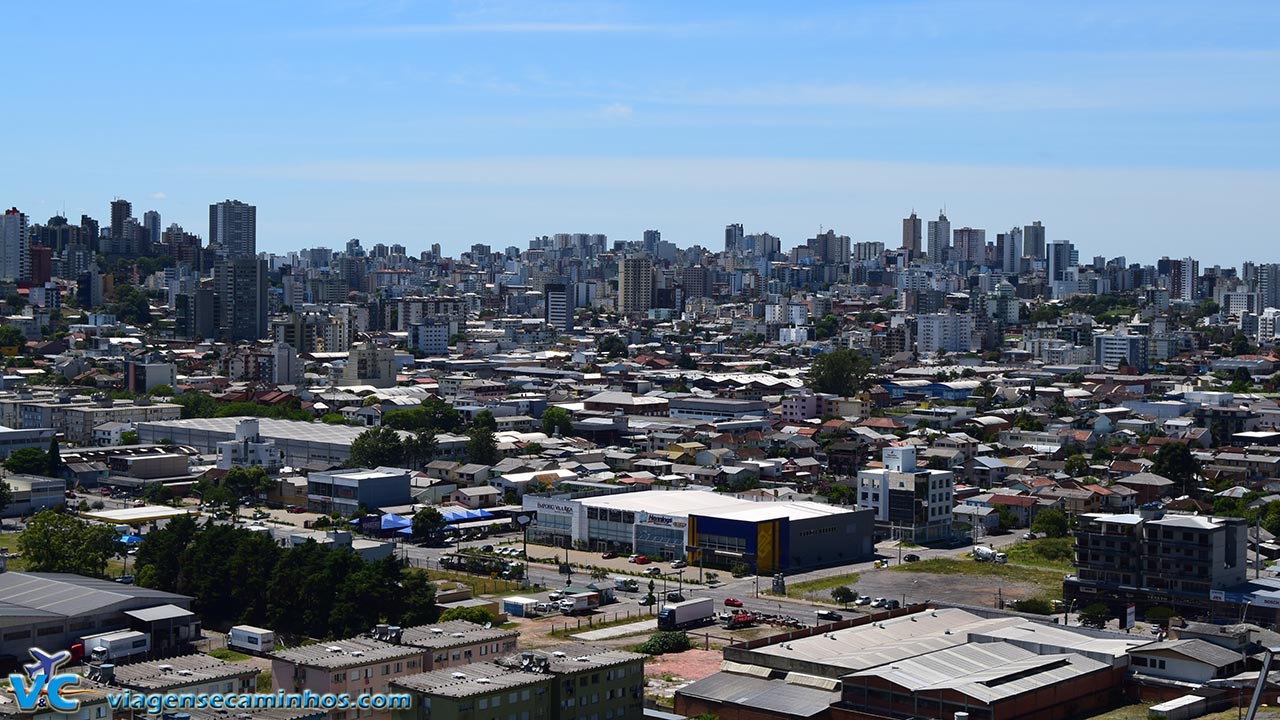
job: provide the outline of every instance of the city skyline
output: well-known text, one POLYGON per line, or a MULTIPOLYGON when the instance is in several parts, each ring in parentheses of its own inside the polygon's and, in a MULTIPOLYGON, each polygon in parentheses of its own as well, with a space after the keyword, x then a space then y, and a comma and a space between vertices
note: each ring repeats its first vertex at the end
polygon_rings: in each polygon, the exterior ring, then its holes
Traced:
POLYGON ((137 13, 79 3, 71 14, 30 6, 10 10, 13 25, 56 27, 62 39, 96 57, 93 64, 43 51, 36 34, 21 33, 3 51, 17 96, 36 105, 65 101, 69 94, 107 113, 14 113, 9 161, 24 172, 5 200, 39 223, 59 212, 105 219, 104 200, 116 195, 197 233, 209 203, 238 197, 261 208, 259 249, 278 253, 319 244, 337 248, 350 237, 422 249, 439 242, 453 255, 477 241, 505 248, 553 232, 597 232, 635 241, 650 227, 681 246, 714 246, 728 222, 799 244, 822 228, 896 248, 903 218, 914 208, 926 220, 944 205, 953 224, 998 232, 1042 218, 1053 240, 1069 240, 1084 252, 1144 257, 1153 245, 1171 256, 1196 254, 1207 265, 1269 260, 1265 227, 1256 236, 1221 238, 1233 219, 1265 208, 1280 180, 1273 96, 1264 92, 1280 61, 1271 28, 1280 10, 1263 2, 1208 9, 1189 3, 1037 5, 923 2, 906 5, 816 3, 783 11, 767 4, 503 4, 318 6, 304 18, 283 8, 154 7, 137 13), (148 54, 115 52, 115 37, 170 35, 182 27, 200 27, 184 53, 157 64, 148 54), (189 112, 162 112, 153 101, 119 102, 121 82, 189 112), (208 103, 213 88, 229 88, 222 102, 208 103), (254 23, 226 22, 239 13, 254 23))

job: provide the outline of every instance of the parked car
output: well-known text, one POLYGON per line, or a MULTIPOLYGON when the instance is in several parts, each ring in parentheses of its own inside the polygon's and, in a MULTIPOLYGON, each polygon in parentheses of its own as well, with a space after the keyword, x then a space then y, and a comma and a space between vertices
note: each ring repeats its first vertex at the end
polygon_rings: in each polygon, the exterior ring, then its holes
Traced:
POLYGON ((479 548, 480 552, 494 552, 494 546, 490 544, 486 544, 479 548))
POLYGON ((917 554, 912 553, 904 556, 903 560, 908 563, 912 563, 920 561, 921 557, 917 554))
POLYGON ((818 620, 833 621, 837 621, 842 620, 843 616, 839 613, 834 611, 824 609, 816 611, 816 616, 818 620))
POLYGON ((643 574, 652 576, 661 575, 662 572, 660 567, 650 567, 645 570, 643 574))
POLYGON ((872 597, 865 595, 859 595, 855 601, 855 605, 862 606, 869 605, 872 601, 872 597))
POLYGON ((1028 532, 1022 535, 1022 540, 1034 540, 1038 538, 1037 534, 1033 532, 1028 532))
POLYGON ((558 601, 563 597, 563 593, 559 591, 551 591, 548 596, 549 600, 554 601, 558 601))
POLYGON ((72 490, 69 490, 65 491, 65 497, 69 499, 72 499, 76 497, 76 495, 72 490))
POLYGON ((679 569, 687 567, 687 562, 683 560, 676 560, 671 563, 671 567, 674 569, 679 569))
POLYGON ((305 508, 301 506, 297 505, 293 505, 288 507, 288 512, 291 513, 296 514, 305 512, 305 508))
POLYGON ((885 603, 883 607, 890 610, 898 609, 902 606, 898 600, 888 599, 885 603))
POLYGON ((616 553, 610 551, 602 553, 601 558, 604 559, 613 559, 619 557, 616 553))
POLYGON ((724 606, 729 607, 741 608, 745 605, 741 600, 734 598, 726 598, 724 601, 724 606))
POLYGON ((871 607, 876 608, 881 608, 886 606, 887 600, 881 597, 882 598, 875 598, 870 604, 871 607))
POLYGON ((652 561, 644 555, 637 555, 630 559, 630 562, 640 565, 645 565, 650 563, 652 561))

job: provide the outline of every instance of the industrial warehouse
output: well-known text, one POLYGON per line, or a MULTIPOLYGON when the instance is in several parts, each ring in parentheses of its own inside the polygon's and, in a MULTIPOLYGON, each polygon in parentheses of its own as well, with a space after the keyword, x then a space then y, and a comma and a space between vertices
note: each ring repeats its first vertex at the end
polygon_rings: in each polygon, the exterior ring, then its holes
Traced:
POLYGON ((710 491, 693 490, 675 491, 652 490, 588 497, 525 495, 523 509, 537 513, 530 539, 565 547, 586 547, 591 550, 641 554, 660 560, 686 559, 690 564, 726 568, 742 563, 760 575, 869 559, 873 550, 873 511, 809 502, 778 502, 745 500, 710 491))

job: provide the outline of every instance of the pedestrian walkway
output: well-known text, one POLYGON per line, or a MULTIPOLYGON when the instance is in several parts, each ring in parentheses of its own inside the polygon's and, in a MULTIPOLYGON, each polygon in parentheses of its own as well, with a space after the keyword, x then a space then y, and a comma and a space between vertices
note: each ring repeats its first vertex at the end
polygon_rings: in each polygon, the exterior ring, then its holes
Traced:
POLYGON ((649 619, 637 622, 579 633, 571 635, 573 639, 588 641, 596 641, 636 634, 654 632, 657 628, 657 619, 649 619))

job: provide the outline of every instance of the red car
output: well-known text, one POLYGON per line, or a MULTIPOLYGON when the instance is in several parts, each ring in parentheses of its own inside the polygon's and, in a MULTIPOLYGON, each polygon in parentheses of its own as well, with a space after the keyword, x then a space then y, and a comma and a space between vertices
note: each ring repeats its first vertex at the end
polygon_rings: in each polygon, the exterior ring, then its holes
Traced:
POLYGON ((650 559, 643 555, 637 555, 632 562, 639 565, 645 565, 651 563, 650 559))
POLYGON ((733 598, 726 598, 724 601, 724 606, 729 607, 741 608, 745 604, 740 600, 733 598))
POLYGON ((613 552, 604 552, 601 556, 602 559, 613 559, 617 557, 617 554, 613 552))
POLYGON ((292 506, 288 507, 288 512, 296 514, 305 512, 305 508, 297 505, 292 506))

